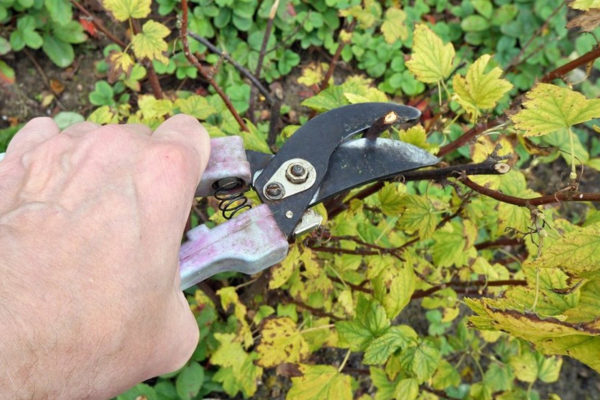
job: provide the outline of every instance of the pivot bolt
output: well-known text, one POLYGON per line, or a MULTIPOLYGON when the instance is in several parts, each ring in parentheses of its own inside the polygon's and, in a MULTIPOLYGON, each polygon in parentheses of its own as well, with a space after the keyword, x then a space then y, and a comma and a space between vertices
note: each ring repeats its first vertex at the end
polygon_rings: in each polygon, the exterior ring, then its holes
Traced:
POLYGON ((308 172, 306 168, 302 165, 298 163, 293 163, 288 166, 286 173, 286 177, 289 182, 296 184, 300 184, 305 182, 308 178, 308 172))
POLYGON ((281 199, 284 195, 284 189, 281 183, 277 182, 273 182, 268 184, 265 188, 264 193, 267 198, 271 200, 276 200, 281 199))

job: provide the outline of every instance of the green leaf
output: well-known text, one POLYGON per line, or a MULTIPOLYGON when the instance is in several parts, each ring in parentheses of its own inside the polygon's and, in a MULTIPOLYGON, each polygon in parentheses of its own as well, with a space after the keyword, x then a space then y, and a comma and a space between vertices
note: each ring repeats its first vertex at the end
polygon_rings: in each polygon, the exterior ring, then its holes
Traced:
POLYGON ((516 128, 525 131, 524 136, 538 136, 569 128, 574 125, 600 117, 600 99, 589 100, 583 95, 570 89, 548 84, 540 83, 534 89, 527 93, 527 99, 524 103, 525 108, 511 118, 516 128))
POLYGON ((0 37, 0 55, 4 55, 11 51, 12 50, 9 42, 6 38, 2 37, 0 37))
POLYGON ((392 326, 382 335, 370 342, 364 354, 363 362, 368 365, 371 364, 379 365, 385 363, 392 354, 397 350, 417 340, 417 334, 413 329, 406 325, 399 326, 392 326))
POLYGON ((416 280, 414 272, 412 268, 408 266, 399 266, 392 264, 391 266, 383 269, 372 281, 374 292, 374 297, 384 306, 388 318, 393 319, 399 314, 410 301, 411 297, 415 290, 416 280))
POLYGON ((454 61, 455 51, 452 43, 444 44, 441 39, 424 24, 418 24, 415 29, 413 41, 413 50, 412 57, 406 64, 409 70, 416 76, 419 81, 426 83, 436 83, 448 77, 452 71, 454 61))
POLYGON ((69 21, 63 25, 58 26, 53 24, 52 33, 55 38, 66 43, 81 43, 85 41, 87 37, 83 30, 82 25, 75 21, 69 21))
POLYGON ((72 21, 72 8, 71 3, 67 0, 45 0, 44 3, 52 21, 60 25, 64 25, 72 21))
POLYGON ((387 215, 395 216, 401 213, 404 208, 403 200, 404 194, 400 189, 402 187, 397 184, 386 183, 382 189, 377 192, 378 201, 379 201, 382 212, 387 215))
POLYGON ((470 115, 471 121, 476 121, 482 110, 489 110, 494 108, 498 102, 513 86, 507 81, 500 78, 502 74, 502 70, 497 67, 485 74, 485 70, 492 56, 486 54, 477 59, 469 68, 465 77, 456 74, 453 79, 453 86, 456 98, 459 103, 470 115))
POLYGON ((389 326, 390 322, 383 307, 376 301, 369 301, 363 296, 359 296, 356 311, 356 315, 353 321, 340 321, 335 324, 337 330, 343 347, 349 348, 353 351, 364 351, 372 340, 384 333, 389 326))
POLYGON ((44 34, 43 50, 50 59, 59 67, 64 68, 68 66, 73 62, 74 58, 74 54, 73 47, 68 43, 62 41, 50 35, 44 34))
POLYGON ((204 379, 204 370, 201 365, 196 362, 192 362, 180 371, 175 382, 176 391, 180 399, 185 400, 190 400, 196 397, 202 386, 204 379))
POLYGON ((513 383, 514 378, 512 370, 509 365, 498 363, 491 363, 484 375, 483 381, 485 385, 491 388, 494 392, 498 391, 502 391, 509 390, 513 383))
POLYGON ((471 0, 471 3, 479 13, 483 16, 488 19, 492 17, 494 7, 491 1, 492 0, 471 0))
POLYGON ((146 18, 150 13, 151 0, 102 0, 104 7, 113 14, 118 21, 124 21, 130 18, 146 18))
POLYGON ((2 60, 0 60, 0 83, 11 84, 15 83, 15 73, 14 69, 7 64, 2 60))
POLYGON ((480 32, 485 30, 489 28, 489 23, 486 19, 481 16, 477 15, 471 15, 464 18, 461 22, 461 28, 466 32, 480 32))
POLYGON ((412 378, 407 378, 399 381, 395 388, 394 393, 396 399, 408 400, 412 400, 416 399, 419 393, 419 385, 416 379, 412 378))
POLYGON ((375 396, 375 400, 390 400, 394 399, 395 395, 395 389, 398 381, 390 382, 384 370, 380 368, 370 367, 370 377, 373 384, 377 389, 375 396))
POLYGON ((349 103, 344 96, 344 91, 342 87, 338 85, 333 85, 322 91, 317 95, 309 98, 303 101, 301 105, 308 107, 316 111, 321 112, 327 111, 349 103))
POLYGON ((75 112, 66 111, 62 111, 57 114, 53 118, 60 130, 63 130, 76 123, 85 121, 84 117, 80 114, 75 112))
POLYGON ((292 385, 286 397, 286 400, 321 400, 325 399, 348 400, 352 400, 351 381, 350 376, 339 373, 337 369, 331 366, 319 365, 301 365, 300 370, 304 376, 292 378, 292 385))
POLYGON ((105 105, 111 105, 115 103, 113 99, 114 93, 113 89, 108 82, 102 80, 95 83, 95 89, 89 95, 89 99, 91 103, 98 106, 105 105))
POLYGON ((424 382, 432 376, 438 365, 441 359, 440 351, 428 340, 424 340, 419 345, 415 346, 409 347, 402 351, 400 358, 400 362, 405 370, 413 372, 419 382, 424 382))
POLYGON ((133 37, 131 42, 135 56, 140 59, 146 58, 159 61, 165 64, 168 63, 168 58, 162 53, 168 50, 168 46, 164 38, 169 35, 170 31, 165 25, 149 19, 142 27, 142 32, 133 36, 133 37))
POLYGON ((401 203, 403 207, 400 213, 400 217, 397 223, 399 228, 404 230, 408 233, 412 233, 417 232, 420 239, 429 238, 433 234, 440 219, 437 211, 428 197, 421 195, 406 195, 402 197, 401 203))
POLYGON ((380 28, 386 42, 391 44, 399 40, 406 40, 408 37, 408 30, 405 22, 406 18, 406 13, 398 8, 391 7, 386 10, 384 16, 384 20, 380 28))
POLYGON ((461 379, 460 375, 454 366, 453 366, 446 360, 442 359, 434 375, 432 380, 434 389, 443 390, 449 387, 453 387, 457 386, 461 383, 461 379))
POLYGON ((537 362, 534 354, 530 351, 526 351, 521 354, 513 357, 509 360, 510 364, 514 371, 515 375, 517 379, 523 382, 531 383, 536 381, 537 375, 537 362))
POLYGON ((201 120, 205 120, 211 115, 217 112, 214 106, 209 103, 205 97, 197 95, 192 95, 184 99, 182 98, 177 98, 175 101, 175 106, 178 107, 181 112, 195 117, 196 118, 201 120))
POLYGON ((141 383, 133 387, 120 395, 116 397, 116 400, 137 400, 141 398, 148 400, 159 400, 159 398, 153 387, 146 384, 141 383))

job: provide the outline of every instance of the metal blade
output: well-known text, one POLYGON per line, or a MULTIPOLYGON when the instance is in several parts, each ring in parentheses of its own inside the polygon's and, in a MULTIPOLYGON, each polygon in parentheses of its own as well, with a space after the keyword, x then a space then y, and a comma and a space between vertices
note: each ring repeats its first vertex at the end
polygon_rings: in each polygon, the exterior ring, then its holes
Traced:
POLYGON ((339 145, 353 136, 369 128, 377 121, 391 112, 395 113, 397 123, 405 123, 417 121, 420 116, 420 111, 412 107, 389 103, 363 103, 345 106, 329 111, 314 118, 305 124, 288 140, 277 154, 273 157, 253 183, 262 201, 270 207, 279 227, 290 238, 296 226, 312 200, 326 174, 331 156, 339 145), (311 164, 316 176, 313 184, 307 189, 294 195, 278 200, 269 199, 265 196, 264 189, 278 170, 288 161, 295 159, 305 160, 311 164))
MULTIPOLYGON (((398 140, 379 138, 373 141, 364 138, 344 142, 335 150, 331 156, 327 172, 319 188, 308 205, 312 206, 347 190, 378 180, 386 179, 407 171, 437 164, 439 159, 421 148, 398 140)), ((247 151, 247 157, 251 167, 253 176, 261 172, 269 163, 273 157, 273 155, 252 151, 247 151)))

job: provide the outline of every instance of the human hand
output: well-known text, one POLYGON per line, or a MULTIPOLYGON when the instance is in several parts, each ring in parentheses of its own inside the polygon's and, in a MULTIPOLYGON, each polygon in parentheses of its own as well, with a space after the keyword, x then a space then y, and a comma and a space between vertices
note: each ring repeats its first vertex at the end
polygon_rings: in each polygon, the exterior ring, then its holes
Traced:
POLYGON ((101 127, 89 122, 76 124, 61 132, 50 118, 34 118, 14 136, 0 165, 0 339, 0 398, 108 398, 145 379, 178 369, 188 360, 198 341, 197 324, 179 287, 178 254, 180 242, 196 188, 209 157, 210 144, 205 129, 192 117, 177 114, 153 131, 143 125, 110 125, 101 127))

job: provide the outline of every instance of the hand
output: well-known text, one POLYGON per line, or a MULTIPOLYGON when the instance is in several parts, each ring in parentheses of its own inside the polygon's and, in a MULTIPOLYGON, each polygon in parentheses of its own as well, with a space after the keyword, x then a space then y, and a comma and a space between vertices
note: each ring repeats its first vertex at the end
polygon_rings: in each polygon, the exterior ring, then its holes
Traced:
POLYGON ((101 127, 89 122, 79 123, 61 132, 50 118, 35 118, 23 127, 11 141, 0 169, 0 398, 106 398, 118 394, 142 380, 178 369, 188 360, 198 341, 197 324, 179 287, 178 250, 196 187, 208 160, 210 147, 206 130, 192 117, 177 114, 153 131, 143 125, 110 125, 101 127))

